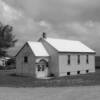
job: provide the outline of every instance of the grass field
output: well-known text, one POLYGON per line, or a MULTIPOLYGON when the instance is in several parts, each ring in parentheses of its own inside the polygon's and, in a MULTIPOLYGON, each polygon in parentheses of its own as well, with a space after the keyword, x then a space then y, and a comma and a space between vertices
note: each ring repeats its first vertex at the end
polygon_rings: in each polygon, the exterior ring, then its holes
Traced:
POLYGON ((46 79, 48 80, 44 79, 35 79, 32 77, 21 76, 17 76, 13 70, 7 71, 6 70, 0 71, 0 87, 67 87, 71 86, 69 87, 76 86, 95 86, 100 85, 100 69, 96 70, 96 73, 95 73, 83 75, 71 76, 62 77, 60 78, 46 79))
POLYGON ((83 87, 65 87, 59 88, 61 87, 53 88, 42 88, 44 87, 40 88, 13 88, 9 87, 11 88, 5 87, 7 88, 3 87, 0 87, 0 100, 100 100, 100 86, 87 86, 83 87))
POLYGON ((48 80, 38 79, 34 79, 33 77, 17 76, 15 75, 15 71, 11 70, 13 71, 9 70, 11 71, 0 71, 0 100, 100 100, 100 70, 97 70, 96 73, 92 74, 83 75, 75 76, 71 76, 59 78, 52 79, 48 80))

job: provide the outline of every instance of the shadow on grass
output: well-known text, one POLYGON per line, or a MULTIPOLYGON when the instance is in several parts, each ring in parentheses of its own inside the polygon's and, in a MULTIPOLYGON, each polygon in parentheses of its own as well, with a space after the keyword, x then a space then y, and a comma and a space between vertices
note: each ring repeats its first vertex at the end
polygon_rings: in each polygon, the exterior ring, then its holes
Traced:
POLYGON ((30 76, 18 75, 15 73, 10 73, 12 74, 8 74, 8 76, 15 77, 21 77, 19 78, 24 77, 25 77, 25 78, 30 76))
POLYGON ((21 77, 18 75, 15 74, 17 73, 11 73, 13 74, 9 74, 9 76, 16 77, 21 77))

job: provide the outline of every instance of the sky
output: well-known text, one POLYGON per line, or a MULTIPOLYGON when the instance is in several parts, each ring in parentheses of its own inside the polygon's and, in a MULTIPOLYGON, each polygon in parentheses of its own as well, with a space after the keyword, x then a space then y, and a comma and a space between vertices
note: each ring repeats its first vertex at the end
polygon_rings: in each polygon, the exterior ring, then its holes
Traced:
POLYGON ((0 0, 0 21, 5 24, 9 24, 13 26, 13 34, 17 36, 15 37, 19 40, 18 41, 15 46, 15 47, 8 50, 9 54, 14 55, 15 55, 25 42, 29 40, 30 41, 37 41, 41 36, 42 32, 46 32, 48 37, 59 38, 70 39, 74 40, 78 40, 82 42, 97 52, 97 53, 95 54, 100 55, 100 44, 99 46, 100 40, 100 0, 0 0))

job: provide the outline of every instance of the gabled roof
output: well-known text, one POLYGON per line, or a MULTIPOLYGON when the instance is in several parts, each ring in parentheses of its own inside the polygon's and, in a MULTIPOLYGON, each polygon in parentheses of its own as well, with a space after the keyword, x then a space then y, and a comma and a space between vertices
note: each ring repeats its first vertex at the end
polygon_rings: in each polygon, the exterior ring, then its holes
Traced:
POLYGON ((59 52, 80 52, 78 53, 82 52, 93 53, 95 53, 95 51, 91 49, 79 41, 69 40, 61 39, 47 38, 44 40, 46 41, 52 46, 59 52))
POLYGON ((48 52, 46 50, 42 44, 43 43, 37 42, 27 41, 29 42, 27 42, 31 49, 35 55, 36 56, 49 56, 48 52))

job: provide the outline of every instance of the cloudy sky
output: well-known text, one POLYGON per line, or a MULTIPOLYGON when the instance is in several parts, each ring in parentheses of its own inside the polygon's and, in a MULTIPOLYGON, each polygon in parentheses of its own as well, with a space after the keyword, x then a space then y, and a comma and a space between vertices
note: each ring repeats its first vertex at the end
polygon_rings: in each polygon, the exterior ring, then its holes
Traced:
POLYGON ((100 0, 0 0, 0 21, 1 21, 5 24, 9 24, 13 26, 14 27, 14 31, 13 34, 15 34, 17 39, 20 40, 16 43, 16 47, 11 49, 10 52, 10 54, 16 54, 16 53, 23 44, 26 41, 31 40, 36 41, 41 36, 42 32, 47 32, 48 37, 62 38, 75 40, 79 40, 86 44, 86 45, 91 47, 92 49, 96 50, 98 56, 99 54, 100 56, 100 0))

